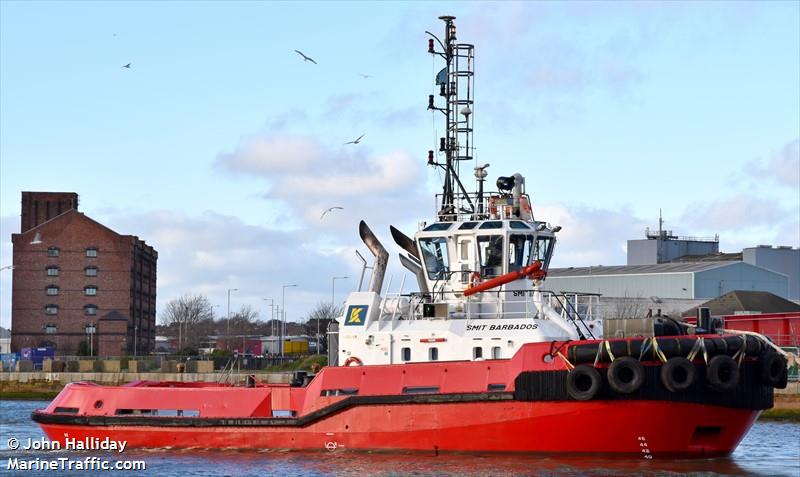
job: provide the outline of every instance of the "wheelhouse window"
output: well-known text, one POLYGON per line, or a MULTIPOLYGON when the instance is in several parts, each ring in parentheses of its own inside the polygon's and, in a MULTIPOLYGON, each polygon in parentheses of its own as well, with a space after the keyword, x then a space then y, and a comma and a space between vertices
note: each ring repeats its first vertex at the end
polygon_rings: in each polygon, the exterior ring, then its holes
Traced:
POLYGON ((534 237, 531 235, 517 235, 515 234, 510 236, 509 241, 509 254, 508 258, 509 264, 508 272, 518 271, 527 266, 530 265, 532 253, 534 246, 534 237))
POLYGON ((60 253, 60 249, 57 247, 49 247, 47 251, 47 256, 50 257, 58 257, 60 253))
POLYGON ((84 288, 85 292, 85 296, 93 296, 97 295, 98 288, 95 286, 88 286, 84 288))
POLYGON ((437 361, 438 359, 438 349, 437 347, 433 347, 429 349, 429 361, 437 361))
POLYGON ((47 276, 58 276, 59 274, 59 267, 55 266, 48 266, 46 269, 47 276))
POLYGON ((538 237, 535 243, 532 260, 537 260, 542 262, 542 268, 547 269, 552 252, 553 246, 553 237, 538 237))
POLYGON ((452 225, 453 224, 448 222, 445 222, 441 223, 434 223, 430 225, 423 229, 423 231, 439 231, 448 230, 452 225))
POLYGON ((482 351, 482 347, 474 347, 473 350, 473 359, 481 359, 483 356, 482 351))
POLYGON ((503 227, 503 222, 499 221, 489 221, 482 223, 479 227, 479 229, 502 229, 503 227))
POLYGON ((46 294, 50 296, 54 296, 59 294, 59 287, 57 286, 51 285, 46 288, 46 294))
POLYGON ((97 252, 98 254, 97 248, 91 247, 89 248, 87 248, 85 252, 86 253, 86 257, 93 257, 91 258, 97 257, 97 252))
POLYGON ((92 316, 97 314, 98 309, 97 305, 90 304, 84 306, 85 314, 85 315, 89 315, 92 316))
POLYGON ((449 269, 449 262, 446 237, 431 237, 420 239, 420 244, 427 273, 429 279, 437 279, 448 278, 446 274, 449 269))
POLYGON ((501 348, 499 347, 493 347, 492 350, 492 359, 501 359, 501 348))
POLYGON ((58 313, 58 306, 54 304, 49 304, 45 306, 45 313, 48 315, 57 315, 58 313))
POLYGON ((459 230, 469 230, 473 229, 477 226, 478 222, 465 222, 459 226, 459 230))
POLYGON ((405 347, 401 349, 401 359, 406 362, 411 360, 411 350, 409 347, 405 347))
POLYGON ((503 236, 499 235, 485 235, 477 237, 478 250, 481 268, 481 275, 484 279, 498 276, 502 274, 503 256, 503 236))
POLYGON ((94 277, 98 275, 97 274, 98 272, 96 267, 86 267, 85 270, 85 275, 88 276, 94 277))

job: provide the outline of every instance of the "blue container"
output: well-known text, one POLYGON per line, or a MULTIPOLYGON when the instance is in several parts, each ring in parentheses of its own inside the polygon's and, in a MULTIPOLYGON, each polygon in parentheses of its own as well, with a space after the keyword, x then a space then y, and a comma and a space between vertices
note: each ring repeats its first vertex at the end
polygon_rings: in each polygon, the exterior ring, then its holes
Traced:
POLYGON ((33 361, 34 369, 42 369, 43 362, 45 358, 53 359, 55 354, 55 349, 51 347, 45 347, 41 348, 21 348, 21 359, 33 361))

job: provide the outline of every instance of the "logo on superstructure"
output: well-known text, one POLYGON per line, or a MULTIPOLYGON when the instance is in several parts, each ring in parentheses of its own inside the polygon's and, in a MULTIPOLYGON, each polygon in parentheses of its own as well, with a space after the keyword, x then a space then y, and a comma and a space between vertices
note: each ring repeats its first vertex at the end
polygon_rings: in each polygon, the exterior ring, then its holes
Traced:
POLYGON ((356 326, 364 325, 367 314, 368 306, 366 305, 352 305, 348 307, 346 315, 345 325, 356 326))

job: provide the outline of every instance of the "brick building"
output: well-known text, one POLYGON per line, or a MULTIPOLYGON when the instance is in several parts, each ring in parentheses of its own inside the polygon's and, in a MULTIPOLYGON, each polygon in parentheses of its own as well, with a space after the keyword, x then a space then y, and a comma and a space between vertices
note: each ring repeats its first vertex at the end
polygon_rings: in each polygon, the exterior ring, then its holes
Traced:
POLYGON ((54 346, 58 355, 77 354, 82 341, 95 355, 106 356, 145 354, 153 349, 155 340, 156 278, 157 252, 136 236, 119 234, 78 211, 78 197, 76 193, 22 192, 21 234, 12 234, 13 252, 12 316, 12 351, 25 347, 54 346))

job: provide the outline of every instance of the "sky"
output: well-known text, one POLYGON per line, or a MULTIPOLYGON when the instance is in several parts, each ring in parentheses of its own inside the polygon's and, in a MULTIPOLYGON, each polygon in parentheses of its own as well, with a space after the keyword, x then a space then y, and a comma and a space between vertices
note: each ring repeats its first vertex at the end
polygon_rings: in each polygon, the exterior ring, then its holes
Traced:
MULTIPOLYGON (((425 109, 441 62, 428 54, 426 29, 442 37, 441 15, 455 15, 458 41, 476 45, 474 122, 477 162, 490 163, 489 178, 522 172, 538 218, 563 227, 551 266, 624 265, 626 240, 644 237, 644 227, 657 228, 660 209, 668 229, 681 236, 719 236, 721 251, 732 252, 760 244, 800 246, 800 3, 796 2, 263 2, 0 2, 0 267, 12 264, 11 234, 19 232, 20 191, 68 191, 80 194, 80 210, 119 233, 139 236, 158 251, 158 315, 169 300, 187 293, 207 294, 219 316, 227 312, 227 290, 231 288, 231 310, 250 304, 266 319, 284 299, 289 321, 302 320, 318 303, 331 301, 333 276, 349 276, 336 282, 336 302, 358 287, 362 267, 354 251, 370 256, 358 237, 357 222, 366 220, 390 252, 390 291, 409 290, 413 278, 400 267, 388 227, 391 223, 412 236, 421 221, 432 221, 441 177, 425 163, 443 128, 441 119, 425 109), (318 62, 304 62, 295 48, 318 62), (331 206, 343 206, 321 218, 321 213, 331 206), (365 134, 359 145, 343 144, 365 134)), ((0 326, 10 326, 11 271, 0 271, 0 326)))

